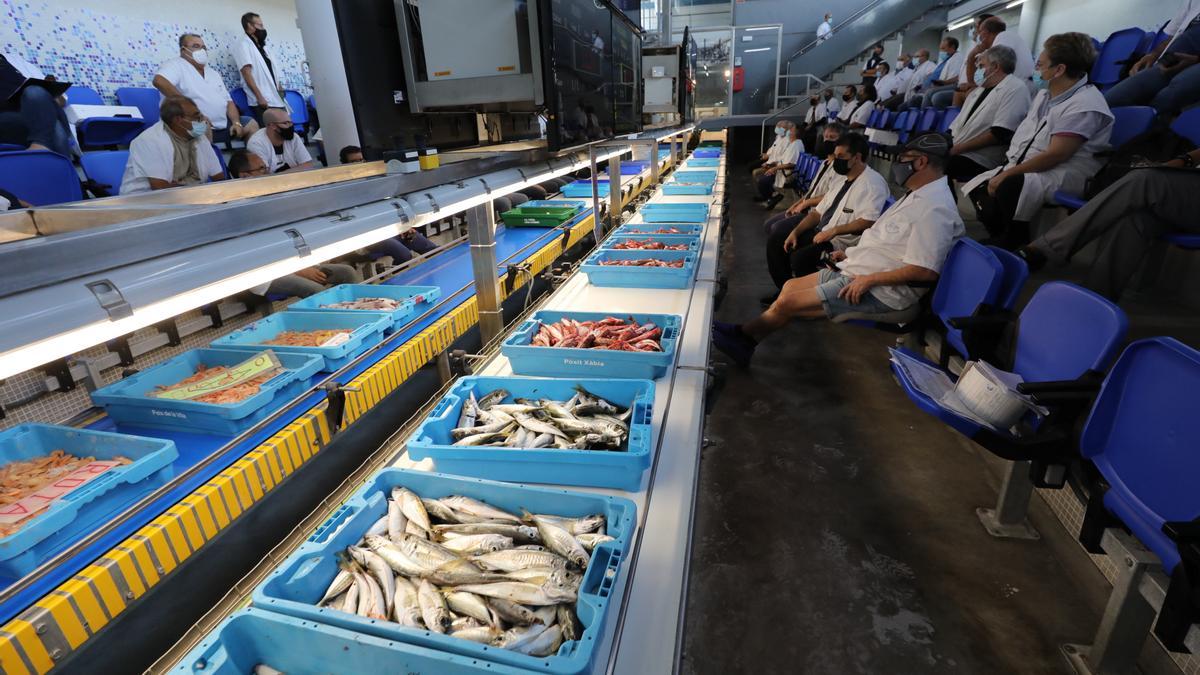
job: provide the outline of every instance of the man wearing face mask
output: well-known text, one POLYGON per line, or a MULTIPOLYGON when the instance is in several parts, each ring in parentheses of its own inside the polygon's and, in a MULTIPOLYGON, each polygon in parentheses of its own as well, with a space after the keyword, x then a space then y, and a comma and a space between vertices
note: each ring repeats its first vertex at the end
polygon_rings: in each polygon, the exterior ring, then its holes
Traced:
POLYGON ((847 123, 851 130, 864 129, 867 125, 871 114, 875 109, 877 94, 874 85, 866 84, 859 87, 854 106, 847 117, 847 123))
POLYGON ((964 185, 960 209, 966 216, 974 215, 985 225, 994 243, 1013 250, 1029 241, 1031 220, 1058 189, 1082 194, 1085 182, 1102 166, 1096 154, 1108 149, 1113 123, 1113 116, 1100 91, 1087 80, 1096 56, 1090 37, 1081 33, 1065 33, 1048 37, 1037 63, 1038 77, 1046 84, 1033 99, 1028 113, 1014 133, 1003 165, 979 175, 964 185))
POLYGON ((881 105, 890 110, 896 110, 906 101, 916 95, 926 81, 938 66, 930 60, 930 53, 928 49, 919 49, 916 54, 916 66, 907 72, 911 72, 902 90, 898 90, 896 94, 882 102, 881 105))
POLYGON ((842 100, 835 96, 833 90, 827 87, 822 94, 822 99, 826 107, 826 113, 829 115, 837 115, 843 106, 842 100))
POLYGON ((857 97, 858 89, 853 85, 847 85, 844 90, 841 97, 842 104, 837 113, 836 119, 848 125, 851 117, 858 105, 857 97))
MULTIPOLYGON (((792 228, 785 233, 780 223, 771 224, 774 235, 768 238, 768 269, 777 286, 782 289, 789 279, 810 274, 818 270, 821 254, 840 244, 842 249, 857 240, 857 235, 869 227, 878 218, 889 195, 887 180, 867 165, 870 144, 861 134, 847 133, 836 141, 830 165, 833 174, 819 201, 802 217, 791 216, 792 228)), ((804 207, 803 201, 790 208, 804 207)), ((772 298, 762 298, 765 305, 772 298)))
POLYGON ((267 32, 259 15, 250 11, 240 18, 244 34, 234 47, 234 59, 241 76, 248 103, 254 109, 256 117, 260 123, 266 108, 284 108, 285 104, 282 95, 283 89, 278 83, 273 63, 265 49, 267 32))
POLYGON ((934 71, 920 87, 915 94, 900 110, 927 107, 945 108, 952 103, 955 90, 958 83, 960 73, 964 70, 965 52, 959 49, 959 41, 952 37, 947 37, 940 43, 939 62, 934 71))
POLYGON ((179 39, 179 57, 161 65, 151 84, 165 96, 185 96, 194 102, 209 122, 214 142, 221 143, 231 137, 244 140, 257 131, 259 125, 249 118, 243 120, 226 87, 225 83, 215 68, 208 67, 208 53, 202 37, 192 33, 184 33, 179 39))
POLYGON ((208 138, 208 125, 196 105, 187 97, 167 97, 160 106, 160 121, 139 134, 130 145, 129 155, 120 190, 122 195, 225 179, 224 171, 208 138))
POLYGON ((873 85, 877 92, 880 100, 885 100, 891 98, 899 90, 903 87, 903 83, 898 75, 892 72, 890 63, 884 62, 878 65, 877 71, 879 74, 873 85))
POLYGON ((780 191, 785 185, 790 172, 795 168, 800 156, 804 151, 804 145, 800 137, 800 127, 789 121, 788 126, 787 143, 776 157, 776 162, 766 168, 758 180, 758 186, 759 196, 766 202, 765 208, 770 211, 784 198, 780 191))
POLYGON ((882 43, 877 43, 873 48, 872 52, 865 63, 862 73, 862 84, 873 84, 879 75, 878 70, 879 65, 886 62, 884 55, 884 47, 882 43))
POLYGON ((899 151, 898 160, 892 168, 893 180, 909 191, 865 231, 857 245, 831 255, 837 267, 787 281, 777 300, 759 317, 743 325, 713 322, 713 344, 741 366, 748 366, 759 342, 797 318, 837 318, 844 315, 884 321, 918 303, 925 289, 911 288, 909 282, 935 282, 953 243, 964 234, 964 226, 956 211, 954 195, 943 173, 951 142, 945 134, 929 132, 912 137, 899 151))
POLYGON ((763 174, 766 169, 779 162, 779 155, 788 143, 787 135, 789 122, 785 120, 778 120, 774 129, 774 138, 771 145, 767 149, 758 159, 751 163, 751 169, 752 177, 756 180, 763 174))
POLYGON ((1030 48, 1017 31, 1008 31, 1005 21, 997 17, 991 17, 982 22, 978 30, 979 43, 965 61, 966 79, 960 81, 959 90, 955 96, 955 105, 960 106, 971 89, 981 85, 983 75, 979 70, 978 56, 985 50, 997 45, 1010 47, 1018 58, 1013 73, 1020 81, 1029 81, 1034 73, 1034 65, 1030 48))
POLYGON ((955 142, 946 174, 954 181, 964 182, 983 172, 1003 164, 1006 160, 1005 151, 1008 147, 1014 132, 1028 113, 1032 97, 1026 84, 1012 75, 1017 58, 1012 49, 1004 46, 994 46, 982 53, 984 79, 983 85, 972 90, 968 95, 961 112, 948 129, 955 142))
POLYGON ((819 26, 816 32, 817 42, 819 43, 823 42, 831 37, 833 32, 832 23, 832 15, 829 13, 825 13, 823 21, 819 26))
POLYGON ((246 144, 247 150, 256 154, 267 164, 272 174, 292 170, 304 170, 318 167, 312 158, 300 137, 296 135, 292 120, 286 111, 278 108, 272 108, 263 113, 264 127, 254 134, 246 144))

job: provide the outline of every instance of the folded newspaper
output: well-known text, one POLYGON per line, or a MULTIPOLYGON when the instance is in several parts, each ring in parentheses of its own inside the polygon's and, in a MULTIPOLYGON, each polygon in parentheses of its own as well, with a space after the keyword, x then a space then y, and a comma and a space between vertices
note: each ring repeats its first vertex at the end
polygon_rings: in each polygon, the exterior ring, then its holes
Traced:
POLYGON ((952 381, 946 372, 905 352, 889 348, 892 362, 902 369, 917 389, 952 412, 994 430, 1010 430, 1030 411, 1042 417, 1049 412, 1034 402, 1031 398, 1017 391, 1017 385, 1023 381, 1020 375, 1001 370, 983 361, 968 361, 958 381, 952 381))

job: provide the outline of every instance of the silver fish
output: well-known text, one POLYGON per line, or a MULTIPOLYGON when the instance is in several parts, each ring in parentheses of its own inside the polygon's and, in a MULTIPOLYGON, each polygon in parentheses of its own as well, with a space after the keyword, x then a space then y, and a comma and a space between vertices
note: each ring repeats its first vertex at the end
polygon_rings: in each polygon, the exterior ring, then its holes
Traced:
POLYGON ((473 392, 470 392, 468 399, 464 402, 457 427, 467 427, 474 426, 476 418, 478 413, 477 408, 477 403, 473 392))
POLYGON ((408 535, 396 546, 409 558, 425 566, 437 567, 447 562, 460 558, 459 554, 446 548, 439 544, 412 535, 408 535))
POLYGON ((396 622, 403 626, 418 627, 423 626, 423 619, 416 586, 405 577, 396 577, 396 588, 393 605, 393 613, 396 622))
MULTIPOLYGON (((548 549, 541 545, 537 544, 528 544, 515 547, 518 550, 543 551, 547 551, 548 549)), ((540 542, 540 533, 538 536, 540 542)))
POLYGON ((512 650, 519 650, 531 643, 539 636, 547 630, 547 626, 540 624, 534 624, 524 627, 514 627, 505 632, 501 638, 495 644, 497 646, 512 650))
POLYGON ((333 580, 320 601, 316 604, 321 605, 329 603, 342 594, 353 584, 353 574, 347 570, 341 569, 333 580))
POLYGON ((449 635, 452 637, 463 639, 482 644, 492 644, 503 635, 500 630, 492 626, 477 626, 452 631, 449 635))
POLYGON ((358 603, 358 599, 360 587, 357 582, 357 580, 352 572, 352 578, 354 582, 347 590, 343 597, 343 602, 339 609, 343 612, 350 614, 357 614, 358 603))
POLYGON ((548 434, 539 434, 531 442, 528 447, 535 449, 545 448, 553 445, 555 436, 548 434))
POLYGON ((568 561, 556 553, 549 551, 538 551, 515 549, 509 549, 476 556, 471 559, 486 568, 509 572, 537 566, 552 567, 565 567, 568 561))
POLYGON ((469 616, 458 616, 452 611, 452 616, 454 617, 448 630, 448 633, 453 633, 457 631, 482 626, 481 622, 474 618, 469 616))
POLYGON ((427 513, 420 498, 414 493, 406 488, 398 487, 392 489, 392 498, 399 502, 404 516, 427 532, 431 529, 431 524, 427 513))
POLYGON ((402 535, 399 539, 394 539, 397 543, 403 539, 403 535, 408 535, 423 539, 427 539, 429 533, 419 527, 414 521, 408 520, 406 523, 405 529, 402 535))
MULTIPOLYGON (((454 523, 459 523, 457 514, 451 509, 437 500, 422 498, 422 505, 430 516, 439 520, 454 523)), ((440 528, 448 527, 445 525, 436 525, 432 527, 435 532, 440 528)))
MULTIPOLYGON (((536 517, 558 524, 572 534, 578 536, 582 534, 597 532, 603 534, 606 521, 606 516, 599 514, 595 514, 580 518, 568 518, 556 516, 538 514, 536 517)), ((526 512, 526 520, 532 522, 535 516, 526 512)))
POLYGON ((489 606, 499 617, 510 623, 521 625, 529 625, 538 620, 534 612, 525 606, 502 598, 493 597, 489 597, 484 599, 489 606))
POLYGON ((385 515, 376 521, 372 525, 367 531, 364 536, 369 535, 382 535, 388 533, 388 516, 385 515))
POLYGON ((478 400, 477 404, 477 408, 483 410, 490 410, 501 401, 509 396, 509 392, 503 389, 496 389, 478 400))
POLYGON ((428 629, 438 633, 444 633, 451 623, 452 619, 443 597, 428 580, 422 579, 418 588, 418 599, 423 619, 428 629))
POLYGON ((462 439, 482 434, 496 434, 501 432, 511 423, 508 421, 501 420, 490 424, 479 426, 469 426, 458 427, 451 430, 452 437, 456 439, 462 439))
POLYGON ((489 410, 493 412, 505 413, 509 415, 523 414, 527 414, 535 412, 539 410, 538 406, 527 404, 500 404, 492 406, 489 410))
POLYGON ((388 501, 387 522, 387 536, 394 541, 398 541, 402 538, 406 531, 408 523, 408 519, 403 513, 400 503, 394 499, 388 501))
POLYGON ((552 625, 532 640, 510 649, 522 653, 540 657, 548 656, 557 652, 563 641, 561 627, 557 625, 552 625))
POLYGON ((575 601, 576 593, 549 585, 538 586, 521 582, 499 582, 488 584, 469 584, 460 586, 459 590, 470 592, 481 595, 509 600, 520 604, 541 606, 575 601))
POLYGON ((507 572, 503 575, 510 580, 523 582, 540 585, 550 580, 555 571, 561 570, 566 571, 561 567, 557 568, 548 566, 534 566, 522 569, 507 572))
POLYGON ((504 575, 484 571, 474 563, 465 559, 455 559, 439 566, 435 569, 421 576, 441 585, 452 585, 489 583, 507 580, 504 575))
POLYGON ((474 618, 484 623, 492 622, 492 616, 487 604, 481 597, 467 592, 454 590, 456 591, 443 591, 447 604, 451 610, 459 614, 474 618))
POLYGON ((513 548, 513 539, 504 536, 493 534, 479 534, 477 535, 465 535, 444 541, 442 545, 451 550, 464 555, 474 555, 513 548))
POLYGON ((614 538, 605 534, 595 533, 583 533, 585 534, 574 535, 586 551, 591 552, 595 547, 603 543, 615 541, 614 538))
POLYGON ((387 562, 377 554, 370 550, 356 547, 351 547, 347 549, 356 562, 363 566, 372 577, 379 583, 384 599, 385 617, 391 614, 395 590, 395 578, 387 562))
POLYGON ((562 636, 564 640, 571 641, 579 639, 582 634, 575 612, 571 605, 567 604, 561 604, 556 607, 557 615, 557 624, 562 628, 562 636))
POLYGON ((548 605, 535 609, 533 612, 538 621, 543 624, 549 626, 555 623, 557 617, 556 612, 556 606, 552 605, 548 605))
POLYGON ((516 524, 520 524, 520 518, 512 514, 494 507, 484 502, 460 495, 455 495, 438 500, 443 504, 457 512, 469 514, 492 520, 505 521, 510 521, 516 524))
POLYGON ((489 443, 496 439, 501 439, 505 438, 505 434, 509 433, 513 424, 507 423, 500 431, 488 433, 481 433, 465 437, 452 443, 453 446, 466 447, 472 447, 481 446, 489 443))
POLYGON ((515 420, 524 428, 535 434, 550 434, 554 436, 566 437, 566 433, 554 426, 539 420, 530 415, 518 413, 514 415, 515 420))
POLYGON ((523 545, 540 541, 540 536, 535 527, 507 523, 482 522, 463 524, 459 523, 442 525, 434 525, 434 533, 443 537, 484 534, 496 534, 511 538, 515 544, 519 542, 523 545))
POLYGON ((552 551, 568 559, 569 566, 578 569, 585 569, 590 559, 589 555, 571 533, 557 522, 553 522, 541 516, 534 515, 534 520, 544 543, 552 551))
POLYGON ((427 574, 437 567, 435 563, 425 560, 414 560, 396 545, 386 538, 378 536, 371 536, 366 538, 367 546, 384 560, 390 568, 400 574, 407 576, 421 576, 427 574))
POLYGON ((387 602, 384 597, 382 589, 374 579, 368 574, 358 572, 355 579, 360 585, 360 591, 359 604, 357 610, 358 614, 367 618, 387 620, 389 614, 386 608, 387 602))

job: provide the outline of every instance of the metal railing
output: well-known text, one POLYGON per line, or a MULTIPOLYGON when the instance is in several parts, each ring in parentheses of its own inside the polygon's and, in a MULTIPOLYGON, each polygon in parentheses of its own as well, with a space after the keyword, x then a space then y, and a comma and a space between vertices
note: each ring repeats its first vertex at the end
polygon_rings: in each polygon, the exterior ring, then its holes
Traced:
POLYGON ((793 99, 800 99, 800 102, 809 96, 815 90, 819 91, 827 86, 826 81, 811 73, 804 73, 800 74, 788 74, 780 75, 778 79, 783 81, 777 89, 775 104, 772 109, 778 110, 781 101, 793 99), (794 94, 786 93, 790 91, 789 84, 792 79, 803 79, 806 83, 801 93, 794 94), (779 91, 785 92, 780 95, 779 91))
MULTIPOLYGON (((853 13, 844 20, 835 26, 830 34, 831 36, 837 34, 842 28, 855 21, 860 17, 884 2, 886 0, 874 0, 853 13)), ((821 42, 819 39, 815 39, 800 48, 787 59, 786 67, 789 68, 792 61, 799 56, 805 54, 821 42)))

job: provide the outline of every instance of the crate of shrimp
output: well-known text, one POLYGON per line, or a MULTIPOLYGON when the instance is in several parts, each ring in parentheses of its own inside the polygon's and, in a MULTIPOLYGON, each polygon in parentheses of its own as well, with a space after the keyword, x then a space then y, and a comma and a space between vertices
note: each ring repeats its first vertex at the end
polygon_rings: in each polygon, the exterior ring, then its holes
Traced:
POLYGON ((407 446, 411 459, 432 459, 438 471, 498 480, 637 490, 651 459, 654 382, 640 379, 554 379, 546 378, 470 376, 459 379, 412 435, 407 446))
POLYGON ((541 310, 522 323, 502 344, 501 353, 508 358, 514 374, 542 376, 579 376, 654 379, 665 375, 674 361, 681 322, 680 316, 655 314, 616 315, 602 313, 541 310))
MULTIPOLYGON (((623 498, 394 468, 381 471, 343 505, 253 592, 253 607, 359 635, 387 639, 399 653, 415 646, 446 657, 446 669, 430 668, 420 672, 454 672, 464 656, 489 668, 510 667, 536 672, 570 674, 590 672, 596 663, 599 642, 619 611, 612 598, 628 580, 627 560, 636 526, 635 503, 623 498)), ((410 672, 390 665, 386 668, 334 668, 340 672, 410 672)), ((326 671, 309 667, 301 672, 326 671)))
POLYGON ((278 353, 271 349, 195 349, 92 392, 92 401, 104 408, 109 417, 122 424, 192 432, 236 435, 256 424, 306 389, 310 380, 322 367, 321 357, 310 354, 278 353))
POLYGON ((391 321, 384 334, 389 334, 402 327, 414 316, 433 307, 441 296, 440 286, 405 286, 385 284, 341 284, 295 302, 288 307, 288 311, 337 312, 357 311, 366 312, 383 312, 389 314, 391 321))
POLYGON ((424 673, 442 675, 476 675, 480 674, 519 675, 528 671, 409 644, 398 644, 392 640, 250 607, 235 612, 212 630, 168 672, 177 675, 278 675, 308 673, 424 673))
POLYGON ((689 251, 694 252, 699 249, 700 240, 699 236, 682 234, 676 235, 627 235, 618 232, 600 242, 599 247, 603 250, 656 251, 689 251))
POLYGON ((173 463, 179 454, 172 441, 43 424, 23 424, 0 432, 0 484, 4 488, 0 496, 0 575, 18 578, 28 573, 84 535, 166 483, 173 477, 173 463))
POLYGON ((387 329, 392 323, 391 315, 384 312, 359 311, 297 312, 286 311, 272 314, 213 341, 210 346, 214 348, 253 348, 270 349, 279 353, 314 355, 323 359, 321 372, 335 372, 382 340, 387 329))
POLYGON ((626 223, 613 231, 613 236, 650 235, 687 235, 698 236, 702 234, 704 229, 704 225, 677 223, 672 224, 668 223, 661 224, 651 223, 626 223))
POLYGON ((692 282, 697 254, 693 251, 649 251, 600 249, 587 258, 580 267, 592 285, 603 287, 660 288, 688 289, 692 282))

